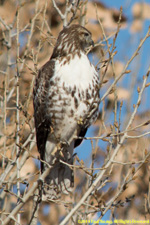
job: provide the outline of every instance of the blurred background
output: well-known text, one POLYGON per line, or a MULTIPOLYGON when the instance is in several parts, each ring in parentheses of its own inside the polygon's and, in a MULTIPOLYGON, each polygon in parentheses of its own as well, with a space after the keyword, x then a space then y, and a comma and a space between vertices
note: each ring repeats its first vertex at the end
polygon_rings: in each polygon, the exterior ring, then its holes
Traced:
MULTIPOLYGON (((150 220, 150 188, 150 168, 149 164, 150 144, 150 128, 149 124, 150 116, 149 98, 150 94, 150 82, 148 77, 139 106, 133 115, 142 86, 150 65, 149 61, 150 39, 145 37, 148 31, 150 22, 150 4, 148 0, 135 1, 127 0, 122 1, 116 0, 112 1, 108 0, 94 1, 36 0, 19 1, 13 0, 0 0, 0 7, 0 218, 3 223, 19 202, 19 198, 27 195, 34 182, 38 179, 40 172, 40 160, 36 145, 33 112, 32 93, 34 81, 39 68, 49 60, 56 42, 57 37, 63 26, 63 22, 57 8, 64 14, 69 6, 70 10, 67 15, 67 20, 84 26, 91 31, 95 46, 88 55, 89 59, 95 66, 100 76, 101 81, 100 94, 101 100, 99 117, 95 124, 89 128, 86 138, 79 147, 75 149, 75 164, 78 168, 74 168, 75 178, 74 192, 69 196, 63 196, 59 201, 46 203, 42 202, 38 205, 36 224, 40 225, 55 225, 59 224, 83 196, 110 159, 115 149, 120 144, 120 139, 125 132, 128 122, 132 120, 131 125, 128 129, 127 136, 114 160, 106 170, 104 175, 97 187, 97 191, 92 193, 67 224, 79 224, 77 220, 86 219, 95 219, 112 220, 116 219, 133 220, 150 220), (130 60, 138 47, 138 54, 130 60), (114 83, 112 91, 108 92, 109 87, 114 83), (113 83, 117 78, 117 82, 113 83)), ((8 224, 33 224, 32 219, 34 204, 34 192, 22 208, 8 224)))

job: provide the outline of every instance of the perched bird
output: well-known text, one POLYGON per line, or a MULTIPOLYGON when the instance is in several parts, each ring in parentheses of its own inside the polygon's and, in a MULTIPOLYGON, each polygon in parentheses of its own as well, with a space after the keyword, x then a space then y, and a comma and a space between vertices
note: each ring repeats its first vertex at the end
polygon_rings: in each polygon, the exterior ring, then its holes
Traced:
POLYGON ((94 44, 91 37, 91 33, 85 28, 79 25, 74 24, 66 27, 60 32, 50 60, 40 69, 36 79, 33 93, 34 113, 37 143, 38 150, 41 158, 41 168, 42 174, 46 169, 49 163, 52 167, 50 173, 45 179, 43 193, 46 199, 55 199, 60 197, 61 193, 68 194, 72 189, 74 182, 73 170, 68 164, 73 165, 73 151, 82 141, 82 137, 84 137, 89 126, 97 119, 99 103, 99 76, 94 67, 90 62, 86 54, 86 51, 89 46, 94 44))

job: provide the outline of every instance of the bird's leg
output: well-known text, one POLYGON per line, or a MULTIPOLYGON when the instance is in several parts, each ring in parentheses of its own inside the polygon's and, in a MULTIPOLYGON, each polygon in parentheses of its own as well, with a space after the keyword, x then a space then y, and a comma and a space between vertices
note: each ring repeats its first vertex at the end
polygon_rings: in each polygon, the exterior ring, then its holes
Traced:
POLYGON ((60 150, 62 148, 61 143, 58 143, 53 150, 51 154, 53 157, 54 157, 58 150, 60 150))
POLYGON ((66 141, 60 141, 55 147, 52 152, 51 154, 53 157, 57 154, 56 153, 60 152, 58 153, 62 156, 63 156, 62 151, 64 147, 64 146, 68 146, 69 148, 69 143, 66 141))
POLYGON ((62 146, 69 147, 70 143, 66 140, 62 140, 61 142, 62 146))

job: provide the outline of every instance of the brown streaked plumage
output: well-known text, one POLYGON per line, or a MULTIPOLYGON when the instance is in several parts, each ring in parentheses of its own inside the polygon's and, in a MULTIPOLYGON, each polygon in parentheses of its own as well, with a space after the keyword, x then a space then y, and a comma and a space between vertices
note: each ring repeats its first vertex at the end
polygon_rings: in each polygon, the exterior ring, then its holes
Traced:
MULTIPOLYGON (((60 162, 60 159, 66 163, 73 164, 73 149, 79 145, 82 141, 82 139, 75 139, 76 136, 84 137, 88 128, 96 119, 98 114, 99 96, 99 77, 93 66, 88 59, 85 52, 87 47, 93 44, 90 31, 79 25, 71 25, 73 26, 66 27, 61 31, 58 37, 57 42, 50 59, 39 71, 39 73, 36 79, 33 93, 34 113, 38 151, 40 152, 41 159, 52 166, 50 173, 46 178, 44 184, 44 189, 43 194, 48 199, 55 199, 59 197, 61 193, 67 194, 72 190, 73 184, 73 172, 70 167, 60 162)), ((41 167, 42 173, 47 167, 47 165, 42 162, 41 167)))

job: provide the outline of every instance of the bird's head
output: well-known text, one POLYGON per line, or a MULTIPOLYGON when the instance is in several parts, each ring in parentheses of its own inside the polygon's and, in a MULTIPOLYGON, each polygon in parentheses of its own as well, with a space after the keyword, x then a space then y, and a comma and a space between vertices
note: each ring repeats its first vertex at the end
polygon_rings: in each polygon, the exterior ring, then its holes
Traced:
POLYGON ((55 47, 51 58, 61 57, 66 56, 69 54, 74 53, 78 51, 81 51, 86 52, 87 48, 92 45, 94 45, 94 41, 93 43, 91 32, 82 26, 75 24, 64 28, 59 34, 56 45, 55 47))

